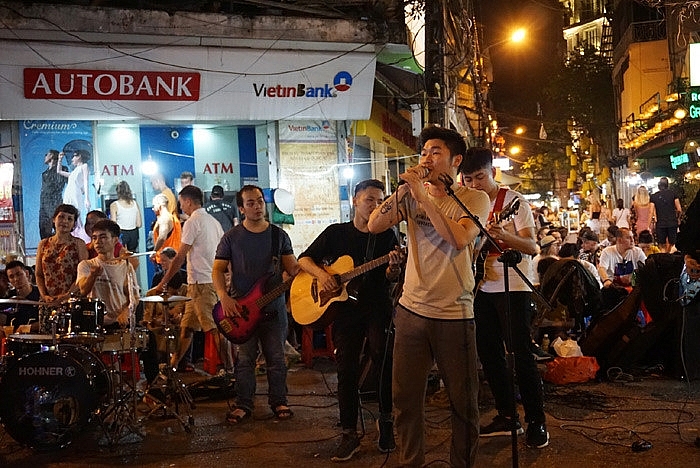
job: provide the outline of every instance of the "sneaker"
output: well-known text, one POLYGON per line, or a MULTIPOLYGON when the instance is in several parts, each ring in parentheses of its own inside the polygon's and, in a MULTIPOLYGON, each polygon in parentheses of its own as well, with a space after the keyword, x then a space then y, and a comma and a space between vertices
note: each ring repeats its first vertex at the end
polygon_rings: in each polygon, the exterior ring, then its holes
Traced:
POLYGON ((531 448, 543 448, 549 445, 549 434, 544 423, 533 423, 528 424, 527 430, 526 441, 526 445, 531 448))
POLYGON ((510 418, 501 415, 497 415, 493 419, 491 423, 485 426, 480 426, 480 437, 506 436, 510 436, 514 425, 517 435, 522 435, 524 431, 518 419, 514 421, 510 418))
POLYGON ((391 418, 386 418, 380 417, 377 421, 377 427, 379 434, 377 445, 379 451, 383 453, 393 452, 395 450, 396 446, 393 429, 393 422, 391 418))
POLYGON ((356 433, 343 433, 341 441, 331 458, 331 461, 338 462, 350 460, 355 453, 359 452, 360 448, 360 442, 356 433))

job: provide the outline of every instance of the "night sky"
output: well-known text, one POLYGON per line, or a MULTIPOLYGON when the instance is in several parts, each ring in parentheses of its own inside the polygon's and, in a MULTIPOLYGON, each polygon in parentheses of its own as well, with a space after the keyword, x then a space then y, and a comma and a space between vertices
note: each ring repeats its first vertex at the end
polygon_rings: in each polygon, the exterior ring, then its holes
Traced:
POLYGON ((563 13, 557 0, 477 0, 478 7, 477 14, 481 17, 485 27, 485 47, 508 38, 512 30, 522 27, 527 30, 527 39, 521 44, 504 43, 490 48, 493 67, 493 82, 491 88, 490 97, 501 123, 508 124, 519 117, 537 118, 537 101, 542 102, 540 95, 543 86, 555 70, 565 49, 565 45, 562 34, 563 13))

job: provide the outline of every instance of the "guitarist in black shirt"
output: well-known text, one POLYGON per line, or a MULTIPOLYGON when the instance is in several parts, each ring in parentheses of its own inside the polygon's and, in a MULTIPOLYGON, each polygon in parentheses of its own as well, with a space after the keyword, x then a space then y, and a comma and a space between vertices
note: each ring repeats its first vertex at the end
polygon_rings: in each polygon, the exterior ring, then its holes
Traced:
MULTIPOLYGON (((299 264, 302 270, 313 277, 321 294, 340 295, 346 289, 351 299, 333 302, 328 306, 334 319, 333 326, 333 341, 337 351, 338 394, 340 417, 343 433, 342 440, 330 460, 335 461, 349 460, 360 448, 357 426, 359 408, 358 389, 360 374, 360 354, 366 336, 370 354, 380 373, 379 404, 380 416, 378 449, 383 452, 393 451, 395 447, 391 409, 391 356, 384 353, 392 349, 386 333, 390 326, 392 308, 388 281, 395 279, 401 271, 402 255, 396 248, 398 243, 395 233, 390 229, 374 236, 370 234, 367 225, 370 215, 383 201, 384 185, 380 180, 370 179, 358 183, 354 190, 353 204, 355 209, 353 221, 331 225, 322 232, 299 258, 299 264), (359 266, 387 254, 388 266, 379 266, 355 278, 346 285, 338 282, 339 274, 331 266, 324 269, 321 265, 334 263, 344 256, 350 256, 355 267, 359 266)), ((292 312, 294 316, 294 299, 295 289, 292 285, 292 312)))

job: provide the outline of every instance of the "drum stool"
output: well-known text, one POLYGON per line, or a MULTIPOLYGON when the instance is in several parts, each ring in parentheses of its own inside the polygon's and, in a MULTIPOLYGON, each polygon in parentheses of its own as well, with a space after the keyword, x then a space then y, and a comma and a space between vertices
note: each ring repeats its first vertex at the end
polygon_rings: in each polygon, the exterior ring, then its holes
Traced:
POLYGON ((326 357, 335 358, 335 348, 332 341, 332 325, 328 325, 325 329, 317 331, 325 333, 325 347, 316 348, 314 345, 314 336, 315 330, 311 327, 307 326, 303 326, 302 331, 302 361, 306 367, 311 368, 313 365, 313 357, 326 357))

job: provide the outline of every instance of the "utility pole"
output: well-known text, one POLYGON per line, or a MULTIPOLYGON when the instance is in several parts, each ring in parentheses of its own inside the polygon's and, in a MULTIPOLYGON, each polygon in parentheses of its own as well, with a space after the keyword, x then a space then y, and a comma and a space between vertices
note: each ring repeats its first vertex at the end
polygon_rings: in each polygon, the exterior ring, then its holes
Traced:
POLYGON ((445 91, 444 48, 444 31, 443 27, 444 21, 443 2, 439 0, 425 0, 425 72, 428 114, 428 123, 445 126, 445 91))

